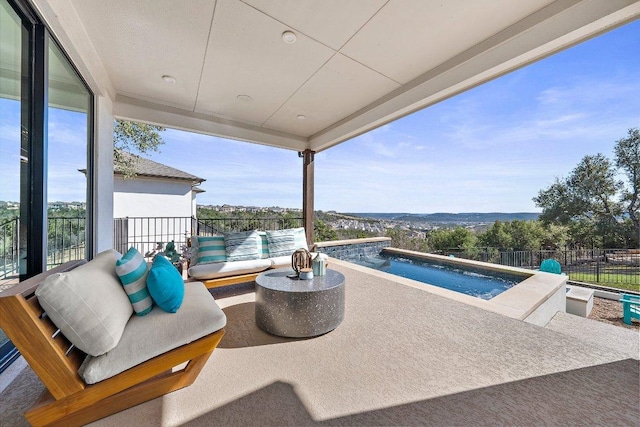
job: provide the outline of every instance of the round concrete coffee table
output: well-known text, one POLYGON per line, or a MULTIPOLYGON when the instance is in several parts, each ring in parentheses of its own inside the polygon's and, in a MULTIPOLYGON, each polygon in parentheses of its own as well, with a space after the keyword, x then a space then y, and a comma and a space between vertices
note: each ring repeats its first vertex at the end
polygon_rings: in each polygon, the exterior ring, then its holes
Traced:
POLYGON ((328 270, 325 276, 317 276, 309 280, 292 279, 287 276, 295 274, 293 270, 285 268, 269 270, 259 275, 256 279, 256 292, 255 313, 257 326, 272 334, 285 337, 311 337, 326 333, 336 328, 342 321, 344 317, 345 295, 345 277, 340 273, 333 270, 328 270))

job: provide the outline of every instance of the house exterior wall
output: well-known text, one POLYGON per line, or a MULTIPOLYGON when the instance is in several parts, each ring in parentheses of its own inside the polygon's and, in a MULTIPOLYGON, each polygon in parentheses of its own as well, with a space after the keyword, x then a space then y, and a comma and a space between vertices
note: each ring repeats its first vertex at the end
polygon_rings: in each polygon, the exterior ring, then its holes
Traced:
POLYGON ((143 254, 151 252, 155 249, 158 243, 165 244, 174 240, 177 250, 186 240, 186 236, 190 234, 192 226, 191 219, 193 206, 195 202, 190 182, 165 179, 140 177, 125 180, 120 176, 116 176, 113 180, 114 188, 114 201, 115 237, 114 248, 123 254, 129 247, 134 246, 143 254))
POLYGON ((118 176, 114 178, 114 218, 135 217, 191 217, 193 201, 190 181, 179 182, 161 179, 138 178, 125 180, 118 176))

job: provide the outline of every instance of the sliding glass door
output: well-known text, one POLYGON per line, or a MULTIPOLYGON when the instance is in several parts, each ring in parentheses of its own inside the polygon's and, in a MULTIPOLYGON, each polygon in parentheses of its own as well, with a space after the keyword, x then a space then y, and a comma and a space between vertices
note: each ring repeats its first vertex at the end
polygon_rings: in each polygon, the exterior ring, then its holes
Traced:
MULTIPOLYGON (((29 191, 29 175, 28 138, 24 137, 27 130, 22 127, 22 112, 29 107, 29 91, 23 91, 22 80, 23 51, 28 42, 28 32, 17 13, 3 0, 0 3, 0 167, 3 176, 0 188, 0 263, 0 291, 6 290, 19 282, 21 276, 27 273, 27 228, 20 225, 29 223, 29 211, 21 208, 29 191)), ((16 355, 4 332, 0 328, 0 369, 7 365, 16 355)))
MULTIPOLYGON (((0 168, 2 175, 0 186, 0 292, 9 288, 34 275, 67 261, 86 258, 91 234, 89 194, 91 171, 92 94, 61 49, 24 0, 0 0, 0 168)), ((0 373, 16 356, 16 351, 0 328, 0 373)))

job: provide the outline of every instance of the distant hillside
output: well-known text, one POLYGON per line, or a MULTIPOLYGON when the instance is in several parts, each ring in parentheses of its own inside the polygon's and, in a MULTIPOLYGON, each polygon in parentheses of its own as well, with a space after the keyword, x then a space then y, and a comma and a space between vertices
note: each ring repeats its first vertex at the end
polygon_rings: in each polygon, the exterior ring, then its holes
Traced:
POLYGON ((444 213, 422 214, 394 213, 350 213, 347 215, 378 219, 404 221, 428 222, 437 223, 492 223, 496 221, 530 220, 534 220, 538 219, 539 213, 529 213, 525 212, 509 213, 493 212, 491 213, 444 213))

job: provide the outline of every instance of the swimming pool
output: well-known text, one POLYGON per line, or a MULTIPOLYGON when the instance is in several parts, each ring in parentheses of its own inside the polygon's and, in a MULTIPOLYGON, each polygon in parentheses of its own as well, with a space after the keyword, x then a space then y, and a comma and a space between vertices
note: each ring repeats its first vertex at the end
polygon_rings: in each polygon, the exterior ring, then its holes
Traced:
POLYGON ((511 288, 523 280, 524 276, 468 267, 447 264, 443 262, 436 262, 401 256, 393 256, 381 254, 376 256, 359 258, 351 261, 357 264, 399 276, 480 298, 488 300, 511 288))

